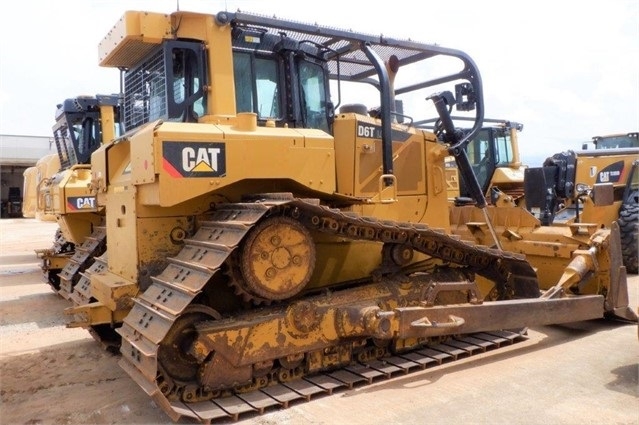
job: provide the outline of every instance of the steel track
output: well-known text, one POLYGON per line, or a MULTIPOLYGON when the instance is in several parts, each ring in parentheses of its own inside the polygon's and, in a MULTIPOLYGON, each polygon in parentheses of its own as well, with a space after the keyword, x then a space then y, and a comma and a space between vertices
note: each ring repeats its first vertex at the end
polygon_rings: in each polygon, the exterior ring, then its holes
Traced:
POLYGON ((58 294, 67 299, 72 300, 72 295, 76 286, 83 278, 82 274, 86 269, 92 265, 95 258, 103 253, 106 245, 106 227, 102 226, 95 226, 93 231, 80 245, 75 247, 75 251, 65 266, 59 274, 60 280, 60 289, 56 291, 56 289, 52 287, 58 294))
MULTIPOLYGON (((392 379, 426 370, 435 370, 439 367, 476 355, 497 350, 526 340, 526 334, 507 331, 494 331, 456 337, 435 345, 428 346, 365 363, 360 362, 329 372, 311 375, 289 382, 279 383, 247 393, 242 393, 220 398, 192 403, 185 403, 178 401, 167 401, 158 391, 148 394, 166 411, 167 407, 171 408, 173 420, 183 416, 205 424, 229 420, 237 421, 241 415, 246 417, 262 415, 274 409, 286 409, 291 405, 309 402, 314 399, 392 379)), ((137 370, 131 370, 134 366, 129 362, 120 360, 120 364, 131 376, 139 376, 137 370)), ((142 388, 148 393, 149 388, 146 383, 142 388)))

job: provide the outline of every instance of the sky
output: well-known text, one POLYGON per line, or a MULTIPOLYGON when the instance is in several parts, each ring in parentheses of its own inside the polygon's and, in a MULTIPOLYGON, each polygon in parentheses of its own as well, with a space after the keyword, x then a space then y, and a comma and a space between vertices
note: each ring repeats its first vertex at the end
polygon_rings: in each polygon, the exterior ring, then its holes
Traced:
POLYGON ((18 2, 3 2, 0 6, 3 24, 0 28, 0 134, 40 136, 49 136, 54 122, 55 105, 67 98, 83 95, 118 93, 119 75, 117 69, 98 67, 98 44, 127 9, 169 13, 177 10, 216 13, 222 10, 251 12, 360 32, 437 44, 466 52, 477 63, 483 82, 486 117, 516 121, 525 124, 519 138, 523 162, 531 166, 539 166, 547 156, 570 149, 577 150, 594 136, 639 131, 639 0, 592 0, 588 2, 553 0, 483 0, 422 1, 417 9, 415 1, 349 1, 323 0, 310 7, 311 2, 284 0, 259 1, 251 0, 22 0, 18 2))

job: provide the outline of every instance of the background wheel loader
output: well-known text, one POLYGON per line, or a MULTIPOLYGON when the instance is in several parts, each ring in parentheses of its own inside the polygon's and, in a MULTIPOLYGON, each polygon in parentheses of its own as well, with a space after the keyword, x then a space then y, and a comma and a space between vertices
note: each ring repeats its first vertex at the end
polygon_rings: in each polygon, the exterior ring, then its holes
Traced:
MULTIPOLYGON (((637 152, 630 152, 630 159, 634 154, 634 159, 625 180, 623 176, 624 172, 623 168, 628 171, 628 164, 624 157, 624 165, 622 169, 622 175, 618 180, 625 181, 626 186, 621 197, 621 203, 617 220, 621 231, 622 251, 624 262, 628 270, 633 273, 638 273, 638 247, 639 243, 638 238, 639 231, 637 227, 639 224, 639 174, 637 161, 639 160, 637 152)), ((632 132, 630 133, 622 133, 603 136, 597 136, 593 137, 593 143, 596 149, 614 149, 639 148, 639 132, 632 132)), ((612 180, 616 179, 611 171, 612 180)), ((587 149, 588 146, 584 144, 583 149, 587 149)), ((605 178, 605 174, 600 177, 605 178)))
POLYGON ((623 262, 629 272, 637 273, 639 209, 639 173, 636 168, 639 155, 639 147, 624 147, 637 145, 637 133, 630 133, 624 136, 595 137, 597 149, 582 151, 568 151, 556 154, 546 159, 542 167, 528 169, 525 173, 525 181, 526 205, 544 224, 557 226, 589 223, 596 227, 610 227, 614 222, 620 227, 621 235, 623 262), (599 199, 594 194, 594 188, 599 188, 599 199), (610 190, 603 190, 608 185, 610 190))
MULTIPOLYGON (((474 168, 478 169, 481 161, 491 165, 492 181, 477 177, 490 204, 501 207, 516 206, 528 209, 538 218, 543 226, 562 226, 580 223, 582 228, 587 225, 594 227, 610 227, 615 222, 620 227, 623 263, 629 273, 637 273, 639 206, 637 172, 634 163, 639 157, 639 140, 636 132, 592 137, 595 150, 569 151, 553 155, 546 160, 543 166, 530 169, 521 165, 518 153, 516 129, 521 130, 518 123, 510 126, 510 138, 499 128, 485 127, 468 145, 466 149, 474 168), (499 164, 499 158, 510 158, 509 149, 513 152, 513 160, 495 168, 494 164, 499 164), (603 200, 605 184, 612 184, 612 192, 603 200), (599 185, 599 200, 593 197, 595 185, 599 185), (527 175, 528 184, 524 184, 527 175)), ((449 161, 447 165, 447 184, 457 206, 474 202, 458 173, 455 165, 449 161)), ((464 220, 477 221, 469 218, 478 212, 457 214, 462 210, 456 210, 454 219, 461 229, 465 226, 464 220)), ((510 125, 505 121, 505 129, 510 125)), ((583 144, 584 149, 591 145, 583 144)), ((505 215, 519 214, 512 212, 505 215)), ((478 175, 486 175, 485 171, 478 175)), ((487 243, 493 242, 488 238, 487 243)))
MULTIPOLYGON (((416 351, 459 335, 612 316, 637 320, 628 308, 625 275, 613 257, 617 233, 603 228, 582 243, 569 261, 554 255, 544 259, 563 272, 557 277, 536 272, 541 268, 513 250, 493 249, 452 234, 445 177, 445 157, 453 155, 486 222, 479 226, 499 242, 464 147, 482 127, 484 110, 481 80, 476 64, 463 51, 237 12, 213 15, 185 12, 166 14, 130 11, 125 13, 99 46, 100 65, 125 69, 122 117, 127 133, 100 146, 91 156, 91 190, 105 215, 107 251, 82 274, 83 282, 70 277, 71 293, 90 301, 67 310, 78 327, 112 326, 121 337, 121 366, 171 418, 189 417, 202 422, 247 411, 261 411, 269 405, 327 390, 330 369, 363 379, 365 365, 387 359, 420 361, 416 351), (342 94, 356 97, 371 89, 380 103, 373 117, 368 106, 357 103, 342 104, 342 94), (459 132, 451 110, 473 117, 471 131, 459 132), (419 128, 430 116, 439 117, 434 132, 419 128)), ((527 228, 503 229, 515 241, 527 228)), ((559 246, 564 240, 548 240, 548 246, 559 246)), ((529 213, 531 229, 539 223, 529 213)))

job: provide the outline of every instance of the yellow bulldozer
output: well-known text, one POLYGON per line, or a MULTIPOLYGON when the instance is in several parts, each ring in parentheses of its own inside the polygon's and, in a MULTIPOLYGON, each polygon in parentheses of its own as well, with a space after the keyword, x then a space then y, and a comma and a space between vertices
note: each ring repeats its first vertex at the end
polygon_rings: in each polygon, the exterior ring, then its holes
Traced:
POLYGON ((40 220, 47 221, 56 221, 59 225, 51 248, 35 250, 37 255, 41 260, 44 280, 49 283, 54 291, 67 298, 72 291, 70 283, 62 284, 60 274, 68 267, 72 270, 63 274, 78 276, 88 265, 81 261, 82 252, 75 249, 90 238, 96 239, 94 246, 104 248, 103 235, 95 233, 103 219, 103 211, 95 201, 95 195, 87 188, 91 180, 90 155, 104 140, 111 140, 121 132, 118 123, 118 95, 98 95, 96 96, 81 96, 67 99, 56 107, 55 122, 53 129, 53 138, 57 153, 45 157, 38 161, 34 172, 25 173, 25 194, 29 193, 28 200, 29 214, 40 220))
POLYGON ((38 192, 39 186, 43 180, 49 178, 59 171, 60 167, 59 155, 55 153, 44 156, 37 161, 35 166, 29 167, 23 173, 24 180, 23 191, 24 198, 22 208, 22 216, 28 218, 35 218, 41 221, 53 222, 56 220, 54 215, 44 213, 43 209, 38 209, 38 192))
MULTIPOLYGON (((54 292, 78 305, 89 301, 79 297, 79 292, 72 289, 88 283, 83 273, 106 249, 104 222, 104 208, 97 204, 95 195, 89 188, 92 178, 90 161, 91 155, 103 142, 112 140, 124 131, 120 123, 119 95, 96 95, 68 98, 56 106, 55 121, 52 130, 57 153, 41 158, 33 168, 25 171, 25 194, 27 200, 25 210, 30 216, 42 221, 55 221, 59 226, 53 238, 52 246, 44 249, 36 249, 35 253, 41 262, 43 280, 48 283, 54 292)), ((119 340, 111 325, 96 325, 88 328, 95 337, 111 348, 119 345, 119 340)))
MULTIPOLYGON (((485 124, 480 130, 467 144, 465 149, 476 178, 488 202, 492 205, 505 206, 509 205, 524 206, 524 171, 527 166, 523 164, 519 152, 518 133, 523 130, 523 124, 509 120, 491 119, 484 119, 485 124)), ((459 205, 466 203, 473 203, 470 186, 459 175, 454 157, 448 157, 447 162, 447 182, 450 198, 459 205)))
MULTIPOLYGON (((183 416, 204 422, 266 407, 330 389, 338 382, 323 372, 339 370, 343 381, 366 378, 366 365, 393 360, 423 365, 426 347, 466 335, 606 317, 637 321, 629 306, 624 269, 615 258, 619 231, 601 229, 573 242, 574 250, 560 257, 553 252, 535 264, 515 249, 503 250, 486 209, 486 203, 464 148, 482 127, 484 111, 481 77, 475 63, 465 52, 445 47, 238 12, 213 15, 181 11, 170 14, 127 11, 99 45, 100 65, 125 70, 121 118, 127 131, 92 152, 90 191, 105 219, 106 250, 84 271, 65 276, 75 306, 67 310, 75 327, 111 326, 121 337, 121 366, 174 421, 183 416), (453 155, 482 215, 484 223, 466 224, 466 228, 489 233, 495 241, 488 247, 457 234, 449 216, 444 159, 453 155), (379 101, 376 106, 341 100, 366 92, 379 101), (453 118, 452 112, 473 118, 471 130, 462 132, 453 118), (434 116, 438 119, 432 131, 422 127, 434 116), (549 263, 559 275, 540 271, 549 263)), ((504 228, 502 233, 517 242, 540 224, 524 209, 510 208, 528 214, 517 229, 504 228)), ((563 243, 564 233, 537 233, 551 251, 563 243)))

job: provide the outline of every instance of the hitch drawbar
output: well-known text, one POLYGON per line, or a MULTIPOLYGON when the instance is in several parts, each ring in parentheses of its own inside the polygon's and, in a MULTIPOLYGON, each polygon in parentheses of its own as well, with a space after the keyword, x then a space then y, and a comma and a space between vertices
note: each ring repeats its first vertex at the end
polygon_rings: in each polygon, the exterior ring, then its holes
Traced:
POLYGON ((602 318, 604 309, 604 297, 597 295, 589 295, 554 299, 524 299, 490 302, 474 305, 467 304, 455 306, 413 307, 398 308, 394 310, 395 320, 389 317, 389 327, 396 337, 403 338, 439 336, 453 334, 462 334, 496 330, 565 323, 602 318))

